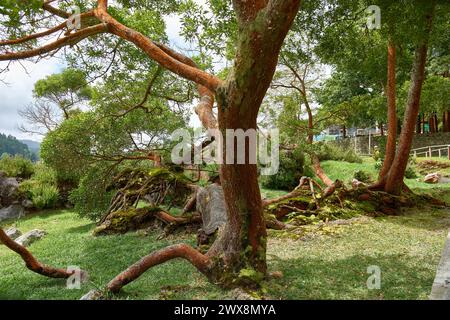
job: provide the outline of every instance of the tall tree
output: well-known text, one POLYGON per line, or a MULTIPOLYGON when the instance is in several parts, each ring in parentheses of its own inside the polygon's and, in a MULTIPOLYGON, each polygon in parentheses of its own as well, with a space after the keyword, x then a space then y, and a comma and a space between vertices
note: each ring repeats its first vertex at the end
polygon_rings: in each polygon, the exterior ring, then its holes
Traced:
MULTIPOLYGON (((45 2, 37 12, 45 11, 63 19, 62 23, 52 28, 25 36, 15 37, 0 42, 1 46, 27 43, 30 44, 29 40, 42 40, 43 36, 53 35, 62 30, 66 30, 65 35, 55 40, 37 47, 1 52, 0 61, 19 60, 47 54, 66 46, 73 45, 88 37, 105 33, 111 34, 132 43, 144 52, 150 58, 166 69, 197 84, 200 97, 200 103, 196 110, 205 127, 216 127, 212 108, 215 95, 218 106, 218 127, 224 134, 227 129, 256 129, 256 122, 259 109, 274 74, 283 41, 299 9, 300 0, 255 0, 251 1, 233 0, 232 5, 238 27, 234 65, 226 81, 197 68, 193 61, 165 46, 154 42, 148 37, 121 22, 125 20, 115 17, 115 5, 109 5, 107 0, 99 0, 92 10, 87 9, 80 15, 81 27, 76 30, 67 29, 71 16, 61 8, 54 7, 51 0, 45 2)), ((149 255, 119 275, 109 283, 108 289, 115 292, 153 266, 175 258, 183 258, 189 261, 199 270, 217 283, 231 285, 235 279, 242 279, 243 274, 256 275, 243 280, 254 282, 266 273, 266 231, 258 182, 256 165, 249 163, 250 153, 246 147, 246 163, 241 165, 235 164, 221 164, 220 174, 226 202, 228 222, 206 255, 185 244, 175 245, 149 255)), ((12 9, 4 6, 5 12, 12 9)))

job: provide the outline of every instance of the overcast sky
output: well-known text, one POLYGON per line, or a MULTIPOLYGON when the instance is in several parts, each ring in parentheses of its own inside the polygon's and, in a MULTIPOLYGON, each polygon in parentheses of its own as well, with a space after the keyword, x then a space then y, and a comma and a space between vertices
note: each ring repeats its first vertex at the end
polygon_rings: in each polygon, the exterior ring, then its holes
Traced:
MULTIPOLYGON (((22 62, 23 67, 18 62, 10 65, 9 71, 0 75, 0 79, 7 83, 0 82, 0 133, 10 134, 20 139, 29 139, 38 141, 42 140, 42 136, 23 133, 18 129, 20 125, 25 123, 17 112, 32 101, 32 92, 35 82, 53 73, 59 72, 64 68, 64 63, 59 59, 53 58, 48 60, 43 60, 36 64, 29 62, 22 62)), ((189 47, 179 35, 180 25, 178 16, 170 16, 165 18, 167 28, 167 32, 171 45, 180 49, 185 49, 189 47)), ((200 124, 196 117, 192 117, 191 125, 196 126, 200 124)), ((0 68, 4 69, 8 63, 0 62, 0 68)))

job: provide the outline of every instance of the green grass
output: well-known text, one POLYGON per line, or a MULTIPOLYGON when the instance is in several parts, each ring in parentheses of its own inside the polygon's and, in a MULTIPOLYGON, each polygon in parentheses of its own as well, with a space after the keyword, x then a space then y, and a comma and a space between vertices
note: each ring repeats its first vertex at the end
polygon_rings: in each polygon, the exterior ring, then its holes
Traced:
MULTIPOLYGON (((395 217, 369 218, 365 217, 350 225, 331 227, 309 233, 307 239, 293 240, 277 231, 270 231, 268 245, 268 263, 270 271, 283 271, 283 278, 269 281, 265 284, 267 298, 280 299, 426 299, 430 292, 436 269, 450 225, 450 213, 449 209, 417 208, 406 211, 404 215, 395 217), (366 283, 368 276, 366 268, 371 265, 379 266, 382 273, 381 290, 367 290, 366 283)), ((3 223, 2 228, 14 224, 23 232, 36 228, 47 230, 48 235, 29 248, 39 260, 56 267, 79 266, 90 274, 90 281, 82 286, 81 290, 67 290, 64 281, 46 278, 28 271, 19 257, 4 246, 0 246, 0 299, 77 299, 91 289, 102 288, 115 276, 143 256, 170 244, 183 242, 195 245, 195 234, 180 233, 163 239, 158 238, 161 233, 156 230, 146 237, 140 232, 114 236, 95 237, 91 235, 95 225, 88 220, 82 219, 70 210, 40 212, 14 222, 3 223)), ((211 284, 187 262, 176 260, 151 269, 137 280, 125 287, 124 292, 116 297, 120 299, 224 299, 230 297, 230 293, 211 284)), ((363 170, 376 177, 373 159, 365 158, 362 164, 331 161, 323 161, 322 166, 331 178, 350 181, 355 171, 363 170)), ((430 185, 410 179, 406 182, 417 192, 428 192, 450 203, 450 185, 430 185)), ((283 191, 261 189, 263 198, 271 198, 287 193, 283 191)))
MULTIPOLYGON (((271 232, 268 244, 268 261, 270 270, 283 271, 284 277, 267 282, 267 297, 278 299, 426 299, 430 291, 436 269, 450 223, 450 211, 417 209, 406 216, 379 218, 364 218, 362 222, 346 226, 335 227, 330 234, 314 233, 306 240, 293 240, 277 237, 277 232, 271 232), (382 272, 381 290, 368 290, 366 286, 368 265, 378 265, 382 272)), ((80 218, 70 211, 53 211, 30 216, 14 223, 23 232, 40 227, 49 233, 45 238, 32 245, 30 249, 41 261, 59 267, 77 265, 90 273, 90 282, 84 285, 81 290, 67 290, 63 280, 49 279, 35 274, 27 270, 18 256, 4 247, 0 246, 0 299, 77 299, 92 288, 101 287, 121 271, 144 255, 172 243, 183 242, 194 244, 194 235, 179 235, 157 241, 158 231, 146 237, 137 232, 119 236, 92 237, 94 225, 88 221, 80 218)), ((221 299, 229 297, 229 293, 211 284, 187 262, 178 260, 151 269, 136 281, 125 287, 124 293, 117 297, 123 299, 221 299)))
MULTIPOLYGON (((366 172, 371 176, 373 180, 377 180, 378 172, 375 168, 375 161, 369 157, 363 157, 363 163, 352 163, 337 161, 323 161, 321 165, 323 169, 332 180, 338 179, 348 183, 352 180, 355 172, 361 170, 366 172)), ((431 194, 435 194, 439 196, 443 195, 450 202, 450 183, 442 184, 429 184, 423 182, 424 175, 422 175, 416 170, 418 178, 412 179, 405 179, 405 183, 412 189, 418 192, 425 192, 431 194)), ((448 168, 443 170, 439 170, 441 173, 450 174, 450 169, 448 168)), ((443 158, 430 158, 444 162, 450 162, 450 161, 443 158)), ((418 162, 426 160, 425 158, 417 158, 418 162)))

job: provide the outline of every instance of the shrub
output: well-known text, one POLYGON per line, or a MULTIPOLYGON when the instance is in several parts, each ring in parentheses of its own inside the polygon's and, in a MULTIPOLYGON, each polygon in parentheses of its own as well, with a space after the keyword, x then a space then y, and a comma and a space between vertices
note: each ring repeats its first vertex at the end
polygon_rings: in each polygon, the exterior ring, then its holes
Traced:
POLYGON ((69 197, 69 201, 74 205, 74 209, 80 217, 85 217, 93 221, 98 221, 107 210, 110 204, 112 198, 116 192, 116 190, 109 190, 108 186, 111 182, 111 175, 106 174, 106 169, 102 171, 102 168, 92 167, 84 177, 82 177, 77 188, 71 191, 69 197))
POLYGON ((260 181, 263 187, 270 189, 287 190, 291 190, 297 186, 300 178, 303 175, 305 158, 303 153, 298 150, 295 150, 291 152, 281 152, 280 155, 279 169, 277 174, 273 175, 265 176, 261 176, 260 181))
POLYGON ((362 163, 362 159, 355 152, 353 148, 338 144, 334 142, 330 142, 326 143, 321 142, 317 144, 316 153, 320 161, 332 160, 339 161, 344 161, 352 163, 362 163))
POLYGON ((30 198, 34 206, 38 209, 44 209, 53 208, 57 205, 59 198, 59 192, 57 186, 56 175, 55 171, 49 168, 42 164, 37 164, 35 167, 35 172, 30 179, 25 181, 21 183, 20 188, 23 193, 24 191, 28 198, 30 198))
POLYGON ((372 180, 372 178, 370 174, 362 170, 360 170, 355 172, 353 177, 357 180, 366 183, 370 183, 372 180))
POLYGON ((7 176, 13 177, 28 178, 32 175, 34 171, 34 167, 32 161, 28 159, 26 159, 19 155, 11 156, 5 153, 1 156, 0 161, 0 171, 5 172, 7 176))

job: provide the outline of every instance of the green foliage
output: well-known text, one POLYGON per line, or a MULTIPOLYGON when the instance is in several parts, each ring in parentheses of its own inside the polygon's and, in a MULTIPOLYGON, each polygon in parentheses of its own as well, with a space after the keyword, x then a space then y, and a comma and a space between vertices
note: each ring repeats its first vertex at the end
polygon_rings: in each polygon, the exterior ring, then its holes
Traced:
POLYGON ((279 170, 277 174, 265 176, 261 176, 260 181, 263 187, 268 189, 291 190, 298 185, 299 180, 303 174, 304 168, 304 163, 305 159, 304 154, 297 149, 291 152, 281 152, 280 155, 279 170))
POLYGON ((47 209, 56 207, 59 199, 59 192, 57 186, 56 172, 43 164, 40 163, 35 166, 35 172, 30 179, 25 181, 21 183, 20 188, 27 196, 30 200, 31 199, 35 207, 39 209, 47 209))
POLYGON ((93 124, 92 114, 88 113, 82 113, 66 120, 55 130, 47 134, 42 143, 41 148, 41 157, 44 163, 56 171, 59 180, 63 180, 78 181, 87 166, 89 152, 91 145, 91 140, 89 134, 89 129, 93 124))
POLYGON ((30 159, 26 159, 19 155, 11 156, 5 153, 1 156, 0 161, 0 171, 5 172, 7 176, 13 177, 28 178, 33 174, 34 170, 33 164, 30 159))
POLYGON ((354 173, 353 178, 357 180, 365 183, 369 183, 372 181, 372 177, 371 176, 368 172, 361 170, 359 170, 354 173))
POLYGON ((81 179, 77 188, 72 191, 69 196, 69 201, 74 205, 74 209, 80 217, 84 217, 96 222, 108 209, 111 200, 116 191, 117 190, 106 190, 111 180, 110 176, 106 174, 104 168, 92 167, 81 179))
POLYGON ((355 152, 353 148, 340 144, 333 142, 321 142, 317 144, 317 149, 316 153, 320 160, 320 161, 333 160, 340 161, 344 161, 352 163, 362 163, 362 159, 355 152))

